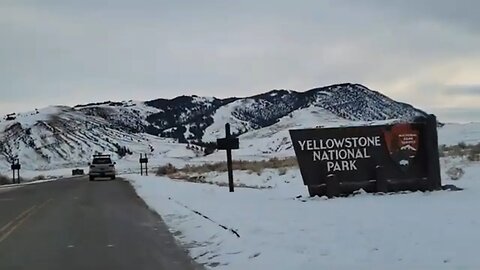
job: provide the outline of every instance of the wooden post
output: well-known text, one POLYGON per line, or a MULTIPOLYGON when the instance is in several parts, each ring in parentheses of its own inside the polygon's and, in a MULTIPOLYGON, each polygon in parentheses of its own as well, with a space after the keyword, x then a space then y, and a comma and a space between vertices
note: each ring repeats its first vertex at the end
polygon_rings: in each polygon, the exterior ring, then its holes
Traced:
MULTIPOLYGON (((148 162, 146 162, 145 165, 145 175, 148 176, 148 162)), ((147 154, 145 152, 145 160, 147 158, 147 154)))
POLYGON ((143 176, 145 169, 145 176, 148 176, 148 160, 147 155, 148 154, 144 153, 144 157, 141 152, 140 154, 139 163, 140 163, 141 171, 141 175, 143 176), (142 165, 145 164, 145 166, 142 165))
MULTIPOLYGON (((229 188, 229 192, 234 192, 233 170, 232 161, 232 156, 231 149, 226 149, 227 155, 227 164, 228 174, 229 188)), ((231 138, 230 125, 231 124, 227 123, 225 124, 225 128, 226 136, 227 140, 231 138)))
POLYGON ((441 189, 441 178, 440 171, 439 154, 438 143, 437 122, 436 115, 430 114, 427 118, 425 134, 424 139, 424 143, 426 143, 427 150, 428 154, 428 175, 429 189, 433 190, 437 190, 441 189))
POLYGON ((226 137, 224 138, 217 139, 217 149, 222 150, 226 150, 227 154, 227 162, 228 176, 229 190, 230 192, 234 192, 233 170, 232 159, 232 152, 230 152, 234 149, 239 149, 239 139, 232 136, 229 123, 226 123, 225 126, 226 137))
POLYGON ((14 170, 15 161, 13 161, 12 164, 11 168, 12 167, 13 178, 12 176, 12 183, 15 184, 16 183, 15 174, 15 168, 14 170))
POLYGON ((331 198, 336 197, 340 195, 340 184, 335 174, 331 174, 327 176, 326 183, 326 193, 327 197, 331 198))
POLYGON ((310 185, 308 186, 307 186, 310 197, 318 196, 321 197, 326 195, 326 185, 310 185))
POLYGON ((378 192, 387 193, 388 191, 388 181, 387 181, 384 167, 380 166, 377 166, 376 169, 376 192, 378 192))
POLYGON ((20 170, 21 166, 19 160, 17 159, 13 159, 11 166, 12 172, 12 183, 20 183, 20 170), (14 172, 17 171, 17 173, 14 172))

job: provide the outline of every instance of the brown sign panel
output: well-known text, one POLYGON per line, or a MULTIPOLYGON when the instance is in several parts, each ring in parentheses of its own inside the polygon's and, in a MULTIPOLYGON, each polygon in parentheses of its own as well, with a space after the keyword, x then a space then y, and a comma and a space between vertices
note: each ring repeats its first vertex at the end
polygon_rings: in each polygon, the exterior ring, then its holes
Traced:
POLYGON ((19 164, 12 164, 11 167, 12 170, 20 170, 21 169, 21 165, 19 164))
POLYGON ((222 150, 230 150, 239 149, 239 139, 234 137, 227 137, 229 138, 225 138, 217 139, 217 149, 222 150))
POLYGON ((350 184, 356 188, 373 189, 378 172, 377 168, 382 166, 382 176, 389 180, 400 184, 417 179, 427 178, 428 171, 426 147, 421 143, 425 124, 421 123, 410 123, 393 125, 332 128, 322 128, 295 130, 289 130, 305 186, 315 186, 326 185, 328 177, 334 175, 343 186, 350 184))

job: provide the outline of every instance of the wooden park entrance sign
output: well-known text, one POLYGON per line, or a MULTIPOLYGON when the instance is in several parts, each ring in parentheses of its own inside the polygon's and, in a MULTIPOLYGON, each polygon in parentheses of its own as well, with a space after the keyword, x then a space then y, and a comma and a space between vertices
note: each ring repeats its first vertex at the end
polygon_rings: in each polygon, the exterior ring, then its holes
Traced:
POLYGON ((427 117, 419 117, 413 122, 388 125, 290 130, 291 137, 304 183, 307 187, 311 196, 315 195, 332 197, 349 194, 361 188, 368 192, 387 192, 407 190, 435 190, 441 188, 440 170, 438 148, 437 123, 434 114, 427 117))

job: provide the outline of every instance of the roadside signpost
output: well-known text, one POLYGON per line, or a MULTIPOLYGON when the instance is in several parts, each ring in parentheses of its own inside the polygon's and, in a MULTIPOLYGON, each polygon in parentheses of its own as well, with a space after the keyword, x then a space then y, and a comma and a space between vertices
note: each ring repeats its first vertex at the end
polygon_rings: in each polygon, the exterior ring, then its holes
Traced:
POLYGON ((217 149, 222 150, 226 150, 227 156, 227 167, 228 171, 229 187, 229 191, 234 193, 233 172, 232 159, 232 155, 231 150, 238 149, 239 149, 239 139, 232 136, 231 132, 230 131, 230 125, 228 122, 225 126, 226 137, 225 138, 217 139, 217 149))
POLYGON ((21 166, 18 158, 14 158, 12 162, 11 167, 13 175, 13 176, 12 180, 14 184, 16 183, 20 183, 20 172, 21 166), (16 172, 18 173, 15 173, 16 172))
POLYGON ((145 175, 148 176, 148 158, 146 152, 143 157, 141 153, 140 156, 140 160, 139 158, 140 165, 141 172, 140 170, 140 172, 143 177, 143 173, 145 172, 145 175))
POLYGON ((307 187, 311 196, 315 195, 333 197, 348 194, 360 189, 370 192, 386 192, 408 190, 436 190, 441 188, 437 127, 437 120, 433 114, 426 117, 419 117, 414 122, 388 125, 306 129, 296 130, 289 130, 304 183, 307 187))

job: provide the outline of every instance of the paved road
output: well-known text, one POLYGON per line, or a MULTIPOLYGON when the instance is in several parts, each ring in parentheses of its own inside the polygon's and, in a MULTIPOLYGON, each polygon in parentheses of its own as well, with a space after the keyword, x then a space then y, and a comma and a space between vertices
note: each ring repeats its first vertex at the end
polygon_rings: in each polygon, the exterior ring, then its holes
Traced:
POLYGON ((77 178, 32 185, 0 192, 0 269, 11 270, 31 269, 36 270, 74 269, 89 270, 119 270, 123 269, 136 270, 148 269, 163 270, 175 270, 202 269, 195 265, 182 249, 177 246, 173 238, 159 216, 149 211, 143 201, 137 197, 134 191, 128 183, 120 180, 90 182, 85 178, 77 178))

